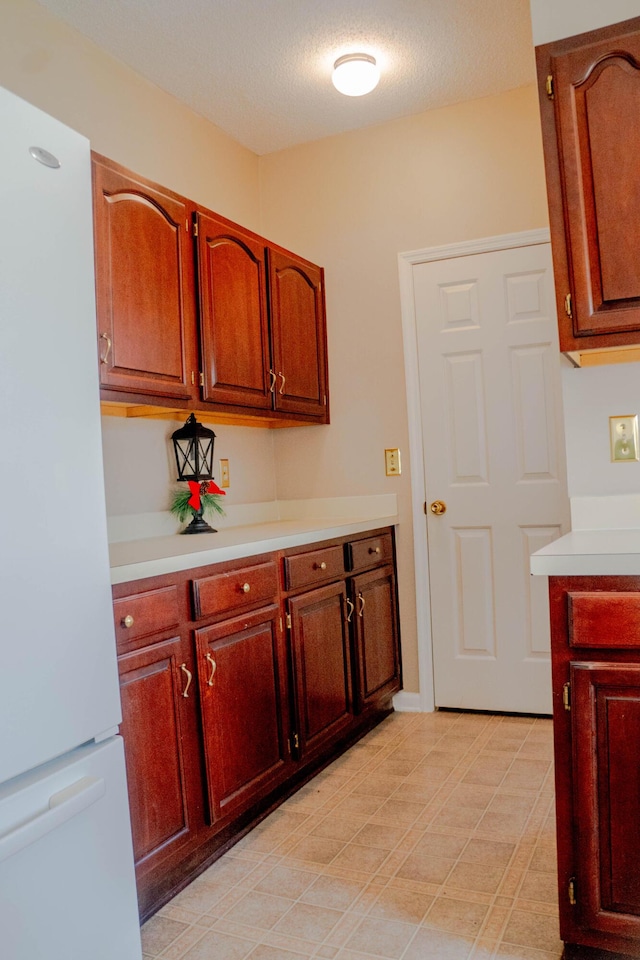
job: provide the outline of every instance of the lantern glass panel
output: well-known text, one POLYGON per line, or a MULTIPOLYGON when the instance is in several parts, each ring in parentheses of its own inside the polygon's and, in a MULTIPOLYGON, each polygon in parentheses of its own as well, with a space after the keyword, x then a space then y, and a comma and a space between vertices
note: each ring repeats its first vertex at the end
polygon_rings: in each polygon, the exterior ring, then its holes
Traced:
POLYGON ((191 414, 184 427, 172 434, 179 481, 199 481, 213 478, 213 460, 215 435, 212 431, 198 423, 191 414))

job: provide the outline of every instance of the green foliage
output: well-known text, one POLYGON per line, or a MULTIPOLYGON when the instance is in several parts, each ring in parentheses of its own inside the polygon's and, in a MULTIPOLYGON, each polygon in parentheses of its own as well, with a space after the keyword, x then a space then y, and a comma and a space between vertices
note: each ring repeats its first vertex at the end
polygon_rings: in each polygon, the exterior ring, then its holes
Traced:
MULTIPOLYGON (((173 498, 170 508, 170 512, 177 517, 180 523, 184 523, 197 513, 197 512, 188 502, 191 497, 191 493, 189 489, 185 489, 179 488, 174 491, 173 498)), ((222 498, 220 495, 206 493, 201 495, 201 503, 203 510, 203 516, 207 519, 213 515, 220 515, 224 516, 224 510, 222 506, 222 498)))

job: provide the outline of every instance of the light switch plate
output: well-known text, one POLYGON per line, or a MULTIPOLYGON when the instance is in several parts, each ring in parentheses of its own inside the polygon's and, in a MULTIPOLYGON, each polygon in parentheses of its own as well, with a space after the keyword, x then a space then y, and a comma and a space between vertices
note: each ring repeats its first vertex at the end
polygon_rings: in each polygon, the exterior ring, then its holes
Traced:
POLYGON ((638 451, 638 415, 609 416, 611 458, 611 462, 623 462, 636 461, 640 459, 638 451))
POLYGON ((399 448, 389 448, 385 450, 385 471, 387 476, 399 476, 401 473, 401 458, 399 448))
POLYGON ((229 459, 220 459, 219 462, 220 488, 227 488, 230 486, 229 459))

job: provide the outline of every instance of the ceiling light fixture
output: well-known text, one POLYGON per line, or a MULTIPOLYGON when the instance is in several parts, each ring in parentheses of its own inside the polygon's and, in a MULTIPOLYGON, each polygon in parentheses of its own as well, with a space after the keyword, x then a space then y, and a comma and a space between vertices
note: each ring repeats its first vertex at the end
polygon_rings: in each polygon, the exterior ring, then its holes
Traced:
POLYGON ((380 72, 374 57, 363 53, 355 53, 342 56, 335 61, 332 79, 334 85, 338 91, 348 96, 360 96, 371 92, 379 82, 380 72))

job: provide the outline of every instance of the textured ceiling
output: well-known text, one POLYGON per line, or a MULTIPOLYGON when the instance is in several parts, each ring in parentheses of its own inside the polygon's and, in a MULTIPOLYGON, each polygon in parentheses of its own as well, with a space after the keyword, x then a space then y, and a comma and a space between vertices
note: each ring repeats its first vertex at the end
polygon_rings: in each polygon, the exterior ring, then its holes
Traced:
POLYGON ((42 5, 161 88, 177 97, 259 155, 290 146, 464 100, 490 95, 532 82, 535 76, 528 0, 39 0, 42 5), (330 79, 332 63, 339 55, 357 50, 375 55, 381 67, 381 81, 374 92, 362 98, 345 97, 335 90, 330 79))

